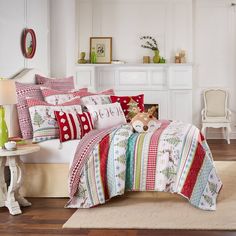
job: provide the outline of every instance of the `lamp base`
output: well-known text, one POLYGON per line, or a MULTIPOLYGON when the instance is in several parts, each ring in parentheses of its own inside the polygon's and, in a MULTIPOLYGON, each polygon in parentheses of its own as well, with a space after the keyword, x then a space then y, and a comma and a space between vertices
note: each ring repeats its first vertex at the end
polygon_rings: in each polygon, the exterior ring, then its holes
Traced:
POLYGON ((8 141, 8 130, 7 125, 5 121, 5 110, 3 106, 0 106, 0 148, 3 148, 5 143, 8 141))

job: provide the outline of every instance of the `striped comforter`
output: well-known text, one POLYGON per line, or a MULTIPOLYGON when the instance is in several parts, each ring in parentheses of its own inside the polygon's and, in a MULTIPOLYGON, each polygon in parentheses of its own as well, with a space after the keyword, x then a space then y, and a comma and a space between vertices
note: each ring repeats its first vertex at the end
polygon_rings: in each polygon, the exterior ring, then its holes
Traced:
POLYGON ((179 194, 187 199, 194 206, 204 210, 215 210, 217 196, 222 186, 222 184, 216 172, 210 150, 206 142, 200 132, 195 126, 177 121, 162 121, 161 127, 152 133, 134 133, 132 128, 129 124, 100 131, 93 131, 86 135, 79 144, 70 171, 70 199, 66 206, 70 208, 87 208, 102 204, 114 196, 123 195, 125 191, 161 191, 179 194))

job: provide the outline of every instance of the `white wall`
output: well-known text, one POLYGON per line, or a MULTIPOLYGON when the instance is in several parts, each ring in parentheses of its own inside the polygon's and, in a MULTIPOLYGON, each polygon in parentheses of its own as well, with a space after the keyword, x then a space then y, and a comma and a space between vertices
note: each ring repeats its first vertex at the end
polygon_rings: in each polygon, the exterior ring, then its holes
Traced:
MULTIPOLYGON (((194 98, 193 111, 194 123, 199 126, 201 121, 200 111, 203 105, 202 98, 202 91, 207 88, 214 87, 220 87, 228 89, 230 94, 230 107, 233 112, 233 121, 232 125, 233 131, 233 137, 236 138, 236 130, 234 126, 236 122, 235 111, 236 113, 236 95, 235 91, 236 87, 236 7, 232 7, 231 3, 236 1, 222 0, 196 0, 194 3, 194 42, 193 46, 194 52, 194 89, 193 100, 194 98)), ((209 136, 217 138, 222 137, 222 132, 215 128, 209 136)))
POLYGON ((143 35, 150 35, 156 38, 159 44, 161 55, 172 61, 176 51, 184 48, 187 52, 189 62, 192 61, 192 0, 95 0, 77 0, 78 6, 78 52, 77 57, 80 51, 85 51, 89 57, 89 38, 92 36, 113 36, 113 59, 124 60, 128 62, 142 62, 143 55, 149 55, 153 58, 153 53, 151 50, 140 48, 141 42, 138 38, 143 35))
POLYGON ((51 42, 51 75, 55 77, 62 77, 74 74, 74 69, 76 54, 75 48, 76 46, 75 37, 76 39, 76 21, 75 17, 76 11, 76 7, 75 0, 50 0, 50 9, 51 42))
POLYGON ((25 67, 29 68, 34 67, 38 69, 48 75, 50 71, 49 32, 49 13, 48 0, 0 0, 0 77, 10 77, 25 67), (37 46, 35 56, 31 59, 24 59, 21 49, 21 37, 23 29, 27 27, 28 28, 33 28, 36 34, 37 46))

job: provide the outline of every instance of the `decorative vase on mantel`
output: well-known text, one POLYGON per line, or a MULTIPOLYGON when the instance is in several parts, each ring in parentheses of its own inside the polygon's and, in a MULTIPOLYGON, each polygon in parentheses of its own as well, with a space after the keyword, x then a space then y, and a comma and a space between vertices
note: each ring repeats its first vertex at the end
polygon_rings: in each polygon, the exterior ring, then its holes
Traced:
POLYGON ((160 61, 160 59, 159 50, 153 50, 155 54, 153 58, 153 63, 159 63, 160 61))

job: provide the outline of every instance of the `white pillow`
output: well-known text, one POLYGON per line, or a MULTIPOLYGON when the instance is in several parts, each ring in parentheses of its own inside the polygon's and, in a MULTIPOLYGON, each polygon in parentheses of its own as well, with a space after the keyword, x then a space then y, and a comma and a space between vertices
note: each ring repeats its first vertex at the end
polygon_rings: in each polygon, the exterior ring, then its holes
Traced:
POLYGON ((97 95, 86 96, 81 98, 81 104, 87 107, 89 105, 98 105, 109 104, 111 103, 110 99, 110 95, 97 94, 97 95))
POLYGON ((119 103, 110 103, 112 104, 96 105, 87 105, 87 108, 91 115, 92 116, 95 128, 99 130, 112 127, 120 124, 124 124, 127 123, 124 113, 119 103))

